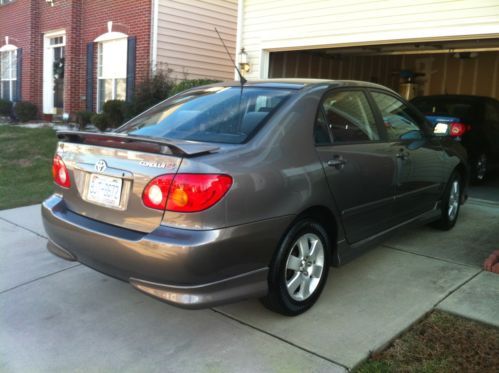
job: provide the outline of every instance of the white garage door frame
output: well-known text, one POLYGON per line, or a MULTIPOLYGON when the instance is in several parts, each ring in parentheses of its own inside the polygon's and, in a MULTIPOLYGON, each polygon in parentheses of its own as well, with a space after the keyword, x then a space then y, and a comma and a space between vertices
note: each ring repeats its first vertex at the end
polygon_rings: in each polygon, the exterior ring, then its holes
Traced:
MULTIPOLYGON (((397 44, 401 44, 441 42, 458 41, 481 40, 499 38, 499 33, 468 35, 458 35, 434 37, 414 38, 406 39, 372 40, 335 44, 296 46, 284 46, 274 42, 263 42, 259 54, 259 79, 268 79, 270 64, 270 53, 274 52, 297 51, 323 49, 335 49, 352 47, 392 45, 397 44)), ((476 50, 485 51, 486 50, 490 51, 499 50, 499 48, 481 48, 477 47, 476 50)), ((474 48, 468 48, 465 50, 475 50, 474 48)))

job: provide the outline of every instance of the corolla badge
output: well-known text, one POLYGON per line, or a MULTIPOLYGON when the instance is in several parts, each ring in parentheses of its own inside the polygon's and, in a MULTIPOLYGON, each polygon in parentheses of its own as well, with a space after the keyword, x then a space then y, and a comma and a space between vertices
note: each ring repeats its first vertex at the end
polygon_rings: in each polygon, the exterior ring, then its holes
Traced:
POLYGON ((99 160, 95 165, 95 170, 100 173, 104 172, 106 170, 107 166, 106 162, 103 160, 99 160))

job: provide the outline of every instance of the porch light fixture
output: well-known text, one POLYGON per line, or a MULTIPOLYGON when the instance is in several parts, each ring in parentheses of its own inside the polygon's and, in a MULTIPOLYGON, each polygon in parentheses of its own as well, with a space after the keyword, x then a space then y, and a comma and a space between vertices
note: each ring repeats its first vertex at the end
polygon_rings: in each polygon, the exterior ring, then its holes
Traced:
POLYGON ((52 7, 56 4, 54 4, 55 0, 45 0, 46 2, 46 3, 50 4, 51 8, 52 7))
POLYGON ((248 62, 248 56, 243 47, 239 53, 239 67, 241 72, 244 73, 248 73, 250 70, 250 65, 248 62))

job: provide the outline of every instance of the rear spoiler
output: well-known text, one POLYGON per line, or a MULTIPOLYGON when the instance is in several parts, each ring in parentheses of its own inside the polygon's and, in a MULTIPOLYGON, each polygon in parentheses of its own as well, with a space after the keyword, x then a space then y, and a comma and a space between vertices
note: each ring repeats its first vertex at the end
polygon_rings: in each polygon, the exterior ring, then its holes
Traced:
POLYGON ((215 152, 219 150, 219 146, 208 144, 188 141, 154 138, 135 136, 130 136, 125 134, 111 133, 98 133, 78 131, 59 131, 56 136, 62 141, 71 143, 91 145, 131 150, 152 153, 174 155, 186 157, 215 152))

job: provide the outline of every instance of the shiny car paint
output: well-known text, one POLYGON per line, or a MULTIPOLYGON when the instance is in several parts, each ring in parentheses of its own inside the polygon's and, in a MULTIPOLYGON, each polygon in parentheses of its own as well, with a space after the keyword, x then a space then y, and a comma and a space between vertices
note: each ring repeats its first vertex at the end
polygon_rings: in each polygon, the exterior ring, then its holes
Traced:
MULTIPOLYGON (((328 223, 326 229, 335 243, 332 255, 334 265, 340 265, 382 239, 393 230, 410 223, 431 221, 437 217, 441 196, 451 173, 459 167, 466 180, 465 152, 458 143, 442 138, 432 137, 429 128, 422 128, 423 134, 418 140, 388 141, 383 131, 382 120, 371 99, 382 138, 377 142, 319 145, 314 144, 313 128, 319 105, 326 92, 338 89, 376 90, 399 97, 384 87, 369 83, 348 81, 297 80, 250 82, 247 87, 266 87, 294 89, 292 96, 274 113, 257 133, 244 144, 210 144, 172 140, 172 145, 193 149, 181 155, 152 153, 70 142, 70 135, 63 136, 57 151, 69 168, 69 175, 75 186, 68 189, 55 185, 55 193, 42 204, 43 221, 50 239, 49 250, 66 259, 77 260, 99 271, 129 282, 138 289, 161 300, 184 307, 200 308, 266 294, 268 266, 283 236, 298 217, 311 213, 321 214, 328 223), (143 205, 140 197, 148 181, 161 174, 178 172, 227 174, 233 178, 232 187, 218 203, 204 211, 189 213, 152 210, 143 205), (95 165, 102 160, 107 166, 103 174, 123 179, 123 192, 119 206, 111 208, 91 203, 86 197, 89 175, 96 172, 95 165), (337 164, 338 159, 345 159, 345 164, 337 164)), ((224 85, 237 86, 237 81, 224 85)))

